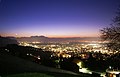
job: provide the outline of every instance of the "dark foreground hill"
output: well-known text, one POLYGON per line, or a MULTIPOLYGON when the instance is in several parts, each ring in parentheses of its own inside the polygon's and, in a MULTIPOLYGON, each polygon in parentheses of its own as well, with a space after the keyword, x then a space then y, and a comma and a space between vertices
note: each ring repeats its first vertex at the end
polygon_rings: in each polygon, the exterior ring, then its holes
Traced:
POLYGON ((79 74, 72 72, 59 69, 53 68, 48 67, 37 64, 23 59, 9 55, 8 55, 1 53, 0 54, 0 75, 4 75, 2 76, 12 74, 27 73, 32 73, 30 72, 35 73, 33 72, 41 73, 45 73, 53 75, 55 77, 62 77, 63 75, 71 77, 80 77, 78 76, 83 77, 92 77, 86 74, 79 74))
POLYGON ((15 38, 5 37, 1 37, 0 35, 0 47, 3 47, 9 44, 18 44, 17 40, 15 38))

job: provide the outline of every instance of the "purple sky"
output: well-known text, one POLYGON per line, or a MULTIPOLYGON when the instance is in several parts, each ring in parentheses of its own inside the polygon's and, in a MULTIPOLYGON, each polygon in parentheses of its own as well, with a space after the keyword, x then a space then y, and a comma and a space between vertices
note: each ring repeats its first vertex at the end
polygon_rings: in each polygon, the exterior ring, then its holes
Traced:
POLYGON ((120 5, 120 0, 0 0, 0 35, 5 36, 27 36, 40 35, 44 35, 50 37, 79 37, 98 36, 99 34, 99 30, 105 27, 105 26, 109 26, 111 23, 112 18, 115 16, 115 11, 116 13, 119 3, 120 5))

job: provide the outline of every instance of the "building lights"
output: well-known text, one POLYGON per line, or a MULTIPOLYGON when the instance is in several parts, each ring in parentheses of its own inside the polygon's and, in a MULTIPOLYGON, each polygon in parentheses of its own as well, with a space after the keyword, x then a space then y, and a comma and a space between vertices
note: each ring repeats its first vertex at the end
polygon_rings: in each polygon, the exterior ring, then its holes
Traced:
POLYGON ((92 74, 92 71, 91 71, 86 68, 83 68, 79 69, 79 72, 85 73, 92 74))
MULTIPOLYGON (((107 50, 105 46, 103 46, 100 44, 95 44, 97 43, 93 44, 95 43, 91 44, 93 43, 89 44, 61 44, 63 43, 59 44, 54 43, 50 44, 49 43, 47 44, 42 43, 44 44, 37 44, 41 42, 20 42, 20 45, 25 46, 29 46, 37 48, 40 48, 46 51, 51 51, 58 54, 58 53, 62 54, 60 53, 68 54, 72 53, 77 54, 88 52, 100 53, 105 54, 109 54, 107 55, 112 54, 113 54, 112 51, 110 53, 109 50, 107 50)), ((69 56, 70 57, 73 55, 69 56)), ((64 55, 63 57, 65 57, 64 55)))

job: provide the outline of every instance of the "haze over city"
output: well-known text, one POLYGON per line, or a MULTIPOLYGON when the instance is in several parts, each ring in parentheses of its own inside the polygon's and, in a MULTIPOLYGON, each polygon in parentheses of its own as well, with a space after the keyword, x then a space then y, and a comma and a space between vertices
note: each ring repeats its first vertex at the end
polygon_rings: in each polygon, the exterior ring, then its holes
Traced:
POLYGON ((99 30, 107 26, 111 23, 111 21, 115 14, 117 8, 120 2, 120 0, 0 0, 0 35, 3 36, 8 36, 23 37, 27 37, 35 35, 42 35, 50 37, 98 37, 100 33, 99 34, 99 30))

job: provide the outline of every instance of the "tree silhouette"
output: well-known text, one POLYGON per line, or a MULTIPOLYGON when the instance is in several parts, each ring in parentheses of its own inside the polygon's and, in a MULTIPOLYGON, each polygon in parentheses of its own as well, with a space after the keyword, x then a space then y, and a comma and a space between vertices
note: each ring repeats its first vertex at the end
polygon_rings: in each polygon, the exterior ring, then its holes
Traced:
POLYGON ((101 30, 101 37, 104 41, 108 41, 107 46, 110 50, 115 50, 120 51, 120 8, 119 6, 117 13, 116 11, 116 16, 114 17, 111 25, 109 26, 111 27, 106 27, 101 30))

